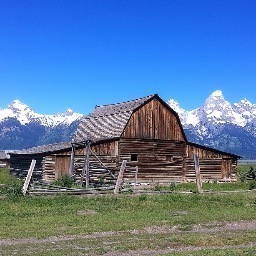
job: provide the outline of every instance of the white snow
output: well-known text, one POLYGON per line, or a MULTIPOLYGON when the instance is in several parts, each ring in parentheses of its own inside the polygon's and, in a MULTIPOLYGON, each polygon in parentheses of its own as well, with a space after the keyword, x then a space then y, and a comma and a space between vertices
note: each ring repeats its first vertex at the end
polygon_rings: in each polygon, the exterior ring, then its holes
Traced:
POLYGON ((0 121, 2 121, 8 118, 12 117, 17 119, 22 125, 29 123, 33 121, 37 121, 43 125, 46 126, 56 126, 59 124, 63 123, 68 125, 75 121, 79 119, 84 115, 76 113, 75 113, 70 109, 66 110, 64 113, 60 113, 55 115, 45 115, 36 113, 32 110, 25 104, 19 101, 20 100, 15 100, 5 109, 0 109, 0 121))
MULTIPOLYGON (((254 119, 256 119, 256 104, 252 104, 251 102, 246 99, 241 100, 239 103, 235 103, 232 105, 227 101, 224 98, 223 94, 221 90, 216 90, 208 97, 203 105, 199 108, 191 111, 187 111, 181 108, 180 107, 178 102, 172 99, 167 102, 179 115, 182 123, 185 127, 189 125, 197 126, 200 122, 206 124, 210 122, 214 124, 232 123, 237 125, 243 127, 249 122, 254 119)), ((201 131, 203 131, 203 127, 200 127, 201 131)))
POLYGON ((217 90, 213 92, 210 96, 211 97, 222 97, 223 95, 222 91, 221 90, 217 90))

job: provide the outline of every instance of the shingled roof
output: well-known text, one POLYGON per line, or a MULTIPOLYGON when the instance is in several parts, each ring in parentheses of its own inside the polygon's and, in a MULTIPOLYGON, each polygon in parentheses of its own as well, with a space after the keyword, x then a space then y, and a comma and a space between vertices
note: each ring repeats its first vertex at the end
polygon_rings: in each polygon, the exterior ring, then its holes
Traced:
POLYGON ((149 101, 153 98, 157 96, 157 94, 152 95, 130 101, 119 103, 100 106, 96 106, 95 110, 91 113, 82 119, 74 136, 75 141, 78 142, 89 140, 95 142, 103 140, 118 138, 120 137, 122 133, 132 114, 135 110, 149 101))
POLYGON ((59 142, 61 143, 56 143, 52 144, 44 145, 30 148, 21 150, 16 150, 12 152, 9 152, 10 156, 12 154, 44 154, 53 152, 66 150, 71 148, 71 142, 59 142))

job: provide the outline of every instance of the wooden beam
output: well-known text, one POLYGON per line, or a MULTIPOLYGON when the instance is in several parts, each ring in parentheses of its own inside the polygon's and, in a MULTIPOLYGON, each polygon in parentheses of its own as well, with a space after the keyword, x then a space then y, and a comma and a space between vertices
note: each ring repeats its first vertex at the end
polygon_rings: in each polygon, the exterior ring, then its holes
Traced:
POLYGON ((89 167, 90 163, 89 162, 90 146, 90 142, 87 142, 86 147, 86 189, 90 188, 89 187, 89 179, 90 181, 89 172, 89 167))
POLYGON ((33 159, 31 162, 31 164, 27 175, 23 186, 22 191, 22 192, 24 196, 27 192, 28 187, 31 179, 32 175, 36 162, 37 161, 33 159))
POLYGON ((196 177, 196 181, 197 189, 199 193, 203 193, 202 187, 202 183, 200 170, 199 161, 197 153, 194 153, 194 162, 196 177))
POLYGON ((83 186, 84 175, 85 177, 86 175, 86 188, 90 187, 89 186, 89 162, 90 146, 90 141, 86 141, 85 147, 86 151, 85 157, 84 159, 84 163, 81 176, 81 186, 83 186))
POLYGON ((72 147, 71 158, 70 164, 69 173, 72 178, 74 170, 74 166, 75 152, 75 145, 76 144, 72 143, 72 147))
POLYGON ((119 191, 120 186, 122 182, 124 171, 126 166, 127 160, 123 160, 118 176, 115 187, 114 192, 114 194, 117 194, 119 191))

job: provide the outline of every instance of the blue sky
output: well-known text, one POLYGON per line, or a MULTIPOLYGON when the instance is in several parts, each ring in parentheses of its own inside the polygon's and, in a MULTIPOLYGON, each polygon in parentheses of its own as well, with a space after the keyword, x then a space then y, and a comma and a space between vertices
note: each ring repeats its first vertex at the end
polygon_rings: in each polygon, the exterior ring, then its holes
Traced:
POLYGON ((97 105, 126 101, 156 93, 166 101, 171 98, 177 100, 184 109, 191 110, 200 106, 213 91, 222 89, 225 99, 233 103, 245 98, 256 104, 256 0, 250 0, 146 0, 5 0, 0 0, 0 108, 6 108, 13 100, 18 99, 28 105, 37 113, 54 114, 70 108, 79 113, 88 114, 97 105))

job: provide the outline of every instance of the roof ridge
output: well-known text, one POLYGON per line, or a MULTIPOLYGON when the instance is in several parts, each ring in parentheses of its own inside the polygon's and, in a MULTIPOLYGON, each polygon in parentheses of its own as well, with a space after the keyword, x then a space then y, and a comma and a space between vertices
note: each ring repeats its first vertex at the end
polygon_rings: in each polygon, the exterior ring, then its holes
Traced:
POLYGON ((138 99, 129 100, 121 102, 106 104, 100 105, 96 105, 96 109, 98 107, 102 107, 114 105, 123 104, 132 102, 148 98, 151 98, 159 94, 151 94, 153 95, 149 95, 144 97, 136 98, 138 99))

